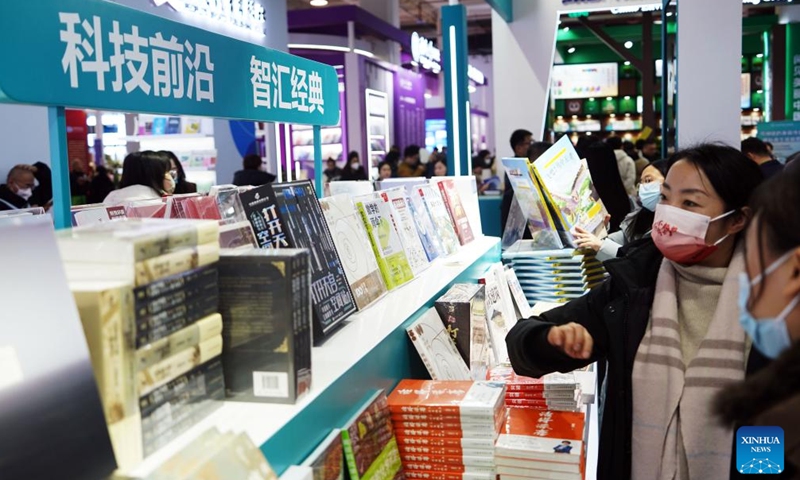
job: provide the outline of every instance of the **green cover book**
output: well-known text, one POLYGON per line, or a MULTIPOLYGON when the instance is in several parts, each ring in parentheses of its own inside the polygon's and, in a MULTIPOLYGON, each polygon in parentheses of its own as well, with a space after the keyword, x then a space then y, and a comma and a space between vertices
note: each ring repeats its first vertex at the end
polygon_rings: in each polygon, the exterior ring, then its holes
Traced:
POLYGON ((366 196, 356 197, 355 202, 366 229, 382 275, 388 289, 391 290, 412 280, 414 276, 398 234, 392 222, 390 206, 377 196, 371 194, 366 196))
POLYGON ((349 421, 342 427, 342 440, 346 462, 350 476, 350 480, 382 480, 403 479, 403 473, 400 455, 392 424, 386 396, 384 390, 378 390, 366 403, 366 407, 362 409, 349 421))

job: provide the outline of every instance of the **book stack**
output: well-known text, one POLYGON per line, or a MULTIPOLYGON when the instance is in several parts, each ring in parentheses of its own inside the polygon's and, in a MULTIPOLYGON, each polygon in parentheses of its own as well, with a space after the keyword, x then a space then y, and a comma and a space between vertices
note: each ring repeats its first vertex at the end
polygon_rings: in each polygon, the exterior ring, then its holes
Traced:
POLYGON ((489 381, 506 383, 505 405, 509 407, 572 412, 579 411, 583 404, 580 382, 573 373, 552 373, 537 379, 515 375, 512 367, 500 365, 491 369, 487 377, 489 381))
POLYGON ((502 384, 486 382, 402 380, 389 397, 388 403, 397 436, 403 467, 408 479, 441 480, 495 480, 494 444, 506 418, 506 410, 503 404, 505 389, 502 384))
POLYGON ((373 394, 367 401, 364 407, 357 412, 341 429, 342 443, 350 480, 403 480, 403 469, 385 392, 381 390, 373 394))
POLYGON ((520 241, 503 253, 502 257, 514 270, 527 300, 531 305, 539 302, 564 303, 581 296, 604 281, 607 275, 601 263, 591 251, 567 249, 559 250, 533 250, 530 241, 520 241))
POLYGON ((494 363, 487 316, 484 285, 463 283, 465 284, 455 284, 441 297, 435 303, 435 307, 464 361, 469 367, 473 380, 484 380, 489 367, 494 363))
POLYGON ((136 463, 168 442, 219 406, 225 395, 220 358, 222 351, 222 320, 218 313, 217 262, 219 255, 217 222, 182 220, 133 220, 129 219, 59 232, 59 248, 82 321, 118 462, 122 467, 136 463))
POLYGON ((311 330, 312 318, 310 296, 309 251, 296 249, 252 249, 246 250, 222 251, 219 264, 220 311, 223 319, 222 335, 224 340, 223 363, 227 398, 239 401, 279 403, 293 403, 311 388, 311 330))
POLYGON ((500 480, 582 480, 585 469, 585 414, 581 412, 559 412, 517 408, 510 408, 508 412, 508 418, 495 446, 495 459, 500 480))

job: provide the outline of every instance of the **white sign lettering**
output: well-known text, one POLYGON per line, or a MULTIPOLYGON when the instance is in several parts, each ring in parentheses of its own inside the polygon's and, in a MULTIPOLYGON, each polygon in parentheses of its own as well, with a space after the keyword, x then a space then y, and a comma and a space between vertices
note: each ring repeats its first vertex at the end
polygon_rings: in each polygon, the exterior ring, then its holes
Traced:
POLYGON ((253 105, 257 108, 261 107, 270 109, 293 110, 306 113, 312 113, 316 111, 324 114, 324 103, 322 83, 322 79, 317 71, 313 71, 309 74, 306 70, 294 67, 290 67, 260 60, 254 54, 250 61, 251 82, 253 89, 253 105), (284 91, 290 92, 288 100, 284 98, 284 91))
MULTIPOLYGON (((438 74, 441 70, 441 51, 433 45, 433 42, 421 36, 416 32, 412 32, 411 47, 412 59, 420 65, 423 69, 430 70, 438 74)), ((468 78, 479 85, 485 84, 485 75, 478 69, 472 65, 468 65, 468 78)))
POLYGON ((265 11, 263 6, 255 0, 151 0, 156 7, 167 5, 178 12, 202 17, 259 33, 264 35, 265 11))

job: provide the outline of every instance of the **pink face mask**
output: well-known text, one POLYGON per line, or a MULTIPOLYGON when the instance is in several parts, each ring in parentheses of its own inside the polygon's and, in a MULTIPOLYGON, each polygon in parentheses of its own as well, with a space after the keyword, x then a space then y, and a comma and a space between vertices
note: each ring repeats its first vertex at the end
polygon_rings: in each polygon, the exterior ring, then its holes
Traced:
POLYGON ((664 204, 658 204, 655 211, 655 216, 651 236, 656 246, 666 258, 679 264, 694 265, 704 260, 718 250, 718 245, 726 239, 729 235, 724 236, 712 245, 708 245, 705 240, 709 224, 732 214, 733 210, 712 219, 705 215, 695 213, 664 204))

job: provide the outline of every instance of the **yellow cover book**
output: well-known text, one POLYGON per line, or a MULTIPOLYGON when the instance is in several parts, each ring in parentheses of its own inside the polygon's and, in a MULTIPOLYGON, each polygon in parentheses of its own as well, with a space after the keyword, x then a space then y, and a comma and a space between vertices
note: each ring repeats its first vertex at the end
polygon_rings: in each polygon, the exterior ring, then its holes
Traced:
POLYGON ((140 371, 158 363, 183 350, 195 347, 205 341, 222 334, 222 317, 218 312, 204 318, 164 338, 158 340, 141 348, 136 351, 136 370, 140 371))
POLYGON ((170 253, 135 263, 135 286, 142 286, 163 278, 213 263, 219 261, 219 244, 215 242, 180 249, 170 253))
POLYGON ((155 389, 167 383, 178 376, 183 374, 195 367, 217 356, 221 355, 223 343, 221 335, 217 335, 195 346, 182 351, 137 373, 138 394, 140 397, 146 395, 155 389))

